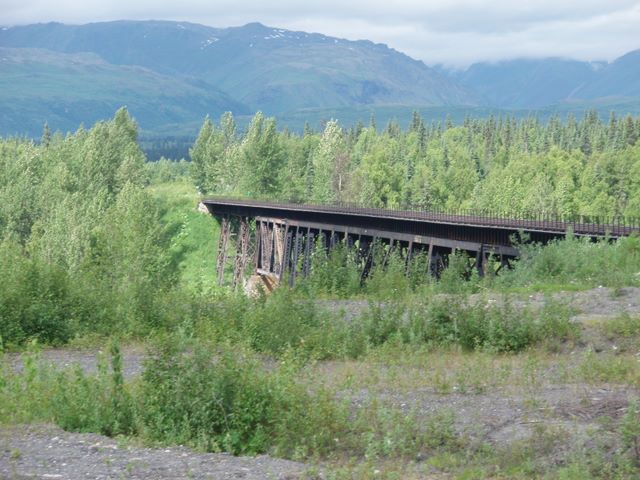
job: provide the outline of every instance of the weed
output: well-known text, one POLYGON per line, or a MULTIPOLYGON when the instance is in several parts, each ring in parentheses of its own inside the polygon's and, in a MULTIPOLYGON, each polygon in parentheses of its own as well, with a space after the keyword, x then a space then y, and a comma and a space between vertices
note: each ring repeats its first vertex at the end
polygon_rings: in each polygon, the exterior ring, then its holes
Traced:
POLYGON ((631 401, 627 407, 627 411, 622 420, 620 427, 620 431, 625 448, 630 452, 636 465, 640 467, 640 408, 637 401, 631 401))
POLYGON ((601 327, 609 339, 615 339, 616 337, 629 338, 640 336, 640 317, 636 316, 632 316, 626 313, 625 313, 620 316, 610 320, 603 322, 601 327))
POLYGON ((581 359, 576 372, 580 379, 592 383, 604 382, 611 383, 626 384, 636 386, 640 385, 640 368, 636 357, 632 356, 606 354, 604 353, 597 354, 592 350, 587 350, 583 355, 581 359))

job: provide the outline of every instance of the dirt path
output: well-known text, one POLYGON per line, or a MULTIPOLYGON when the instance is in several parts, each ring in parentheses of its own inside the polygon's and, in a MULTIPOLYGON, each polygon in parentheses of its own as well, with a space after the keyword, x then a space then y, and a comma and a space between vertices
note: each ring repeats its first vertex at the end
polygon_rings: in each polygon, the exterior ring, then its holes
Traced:
POLYGON ((276 479, 302 479, 305 465, 264 456, 254 457, 236 457, 226 454, 216 454, 200 453, 181 447, 159 449, 119 445, 116 440, 95 434, 70 433, 50 425, 0 427, 0 479, 61 479, 65 480, 108 479, 146 479, 151 480, 172 479, 214 479, 218 480, 237 479, 251 480, 276 479))

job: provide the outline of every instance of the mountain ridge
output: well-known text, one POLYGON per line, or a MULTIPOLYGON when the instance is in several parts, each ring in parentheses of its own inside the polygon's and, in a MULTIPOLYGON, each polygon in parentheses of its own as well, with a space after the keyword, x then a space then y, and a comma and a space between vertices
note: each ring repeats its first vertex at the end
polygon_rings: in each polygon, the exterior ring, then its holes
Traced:
POLYGON ((203 118, 208 114, 216 116, 231 108, 238 114, 250 114, 251 110, 202 80, 170 77, 139 66, 121 66, 110 64, 93 53, 66 54, 44 49, 12 48, 0 47, 0 130, 2 134, 38 136, 45 121, 54 128, 66 131, 75 130, 80 123, 89 124, 111 116, 119 107, 126 105, 146 128, 155 128, 168 123, 189 122, 196 115, 203 118))
POLYGON ((442 73, 478 93, 485 103, 495 107, 516 108, 537 108, 576 101, 593 101, 634 99, 640 99, 640 48, 627 53, 611 62, 593 61, 583 61, 558 57, 552 57, 532 59, 522 58, 492 62, 477 62, 462 70, 436 68, 442 73))
POLYGON ((126 104, 145 128, 162 131, 173 130, 176 125, 199 124, 207 114, 215 118, 226 109, 243 116, 258 110, 280 118, 299 119, 308 111, 320 118, 333 113, 353 118, 348 112, 405 112, 411 109, 438 112, 448 109, 456 112, 521 112, 581 111, 592 106, 599 109, 636 109, 640 102, 640 50, 631 51, 612 62, 584 62, 565 58, 519 59, 476 63, 464 70, 451 70, 426 64, 384 44, 271 27, 255 22, 236 27, 218 28, 189 22, 123 20, 74 25, 55 22, 0 28, 0 100, 0 134, 38 132, 45 121, 56 128, 74 128, 79 120, 89 124, 102 115, 107 119, 119 105, 126 104), (21 58, 22 65, 19 69, 16 59, 21 58))
POLYGON ((257 23, 222 29, 184 22, 152 21, 117 21, 74 26, 59 24, 40 24, 10 28, 0 32, 0 46, 19 48, 32 47, 49 49, 65 53, 92 52, 116 65, 140 65, 163 74, 186 75, 203 78, 249 107, 275 114, 299 108, 337 107, 353 104, 415 104, 430 105, 477 104, 476 96, 421 62, 381 44, 365 41, 344 40, 317 33, 299 32, 270 27, 257 23))

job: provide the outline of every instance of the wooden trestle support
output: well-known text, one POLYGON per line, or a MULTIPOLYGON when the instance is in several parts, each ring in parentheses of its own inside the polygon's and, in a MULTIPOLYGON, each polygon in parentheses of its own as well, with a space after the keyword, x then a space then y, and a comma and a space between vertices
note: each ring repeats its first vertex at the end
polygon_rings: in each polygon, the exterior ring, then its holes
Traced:
POLYGON ((221 227, 218 245, 217 278, 220 285, 225 284, 225 273, 232 269, 231 285, 235 288, 242 287, 244 276, 249 273, 259 275, 270 290, 286 278, 292 287, 298 278, 309 276, 312 266, 312 257, 318 252, 328 253, 340 244, 353 251, 361 273, 361 280, 365 279, 378 260, 385 264, 396 251, 404 260, 406 269, 415 268, 417 259, 421 259, 425 274, 437 277, 447 265, 449 255, 455 251, 466 252, 468 257, 466 268, 469 275, 475 270, 478 275, 495 274, 502 268, 509 268, 509 260, 514 257, 514 248, 487 245, 441 238, 345 226, 287 220, 278 218, 234 216, 224 215, 219 218, 221 227), (235 243, 236 254, 230 260, 228 252, 232 243, 235 243), (247 271, 251 263, 252 272, 247 271))

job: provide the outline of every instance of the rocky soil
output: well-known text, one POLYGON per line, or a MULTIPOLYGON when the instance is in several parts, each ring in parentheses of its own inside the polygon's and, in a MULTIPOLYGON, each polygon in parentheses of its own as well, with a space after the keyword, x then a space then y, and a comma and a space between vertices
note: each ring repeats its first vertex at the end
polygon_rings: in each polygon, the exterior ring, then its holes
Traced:
MULTIPOLYGON (((614 318, 624 313, 635 315, 640 314, 640 288, 634 287, 628 287, 617 289, 601 287, 593 289, 573 292, 559 292, 548 295, 541 293, 536 293, 528 295, 514 294, 507 296, 514 305, 522 307, 530 306, 534 308, 539 308, 543 306, 547 298, 549 298, 567 305, 575 312, 574 320, 614 318)), ((364 300, 328 300, 317 302, 320 306, 337 313, 342 313, 348 321, 357 316, 368 308, 368 302, 364 300)), ((468 296, 470 304, 478 301, 499 302, 504 300, 505 296, 491 292, 485 295, 474 294, 468 296)))
POLYGON ((0 479, 54 479, 75 480, 98 479, 102 480, 121 479, 151 480, 172 479, 260 480, 264 479, 285 480, 301 478, 305 469, 304 465, 286 460, 276 459, 267 456, 249 457, 236 457, 226 454, 199 453, 183 447, 161 448, 144 448, 125 444, 114 439, 94 434, 69 433, 50 425, 21 425, 0 428, 0 479))
MULTIPOLYGON (((418 382, 410 389, 393 387, 360 387, 341 393, 350 398, 355 409, 373 397, 417 417, 417 421, 426 421, 439 411, 455 411, 455 430, 474 441, 489 442, 500 448, 531 436, 539 424, 554 428, 566 438, 565 445, 577 442, 588 445, 594 435, 607 435, 601 424, 602 418, 608 418, 614 427, 624 414, 630 400, 640 398, 640 391, 634 388, 601 384, 554 383, 553 376, 547 382, 543 372, 540 383, 531 389, 515 386, 490 387, 481 391, 457 391, 455 386, 447 393, 418 382)), ((272 478, 298 478, 305 475, 305 465, 268 457, 244 458, 221 454, 203 454, 184 448, 154 449, 120 444, 115 440, 97 435, 68 433, 49 425, 0 427, 0 478, 22 478, 100 479, 123 478, 148 479, 188 478, 245 479, 272 478)), ((605 322, 622 314, 640 315, 640 288, 624 288, 616 291, 606 288, 597 288, 588 291, 553 294, 554 298, 568 304, 575 312, 574 320, 585 328, 593 322, 605 322)), ((60 367, 78 364, 88 372, 95 371, 97 364, 95 350, 50 349, 43 352, 43 360, 60 367)), ((143 347, 128 347, 123 349, 124 374, 131 379, 142 371, 145 352, 143 347)), ((367 303, 360 301, 320 302, 325 307, 335 311, 343 310, 351 318, 367 308, 367 303)), ((580 349, 612 349, 606 339, 586 330, 580 349)), ((516 305, 542 306, 545 300, 541 293, 518 297, 516 305)), ((336 373, 336 366, 327 362, 317 367, 317 374, 329 378, 336 373)), ((9 361, 16 370, 23 368, 21 355, 9 355, 9 361)), ((426 375, 432 366, 425 365, 415 369, 415 378, 426 375)), ((568 351, 560 354, 569 359, 580 356, 580 352, 568 351)), ((502 301, 500 296, 489 296, 488 301, 502 301)), ((482 297, 473 295, 471 301, 479 301, 482 297)), ((386 366, 376 366, 382 373, 386 366)))

